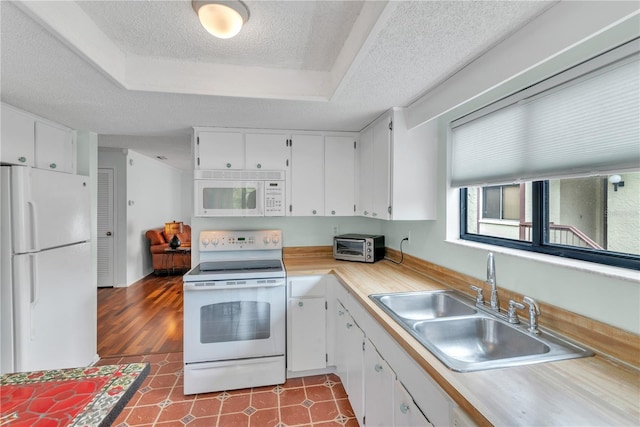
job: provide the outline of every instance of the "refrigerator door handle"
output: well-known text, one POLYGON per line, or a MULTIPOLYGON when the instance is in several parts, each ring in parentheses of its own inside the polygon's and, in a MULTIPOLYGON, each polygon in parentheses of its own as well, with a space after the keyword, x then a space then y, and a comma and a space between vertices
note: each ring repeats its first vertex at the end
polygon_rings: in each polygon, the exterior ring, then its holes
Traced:
POLYGON ((29 316, 29 324, 30 336, 31 340, 35 339, 35 322, 33 316, 35 312, 35 307, 38 302, 39 292, 38 285, 39 285, 38 281, 37 254, 29 254, 29 260, 31 272, 30 277, 30 293, 29 316))
POLYGON ((32 200, 28 200, 27 203, 29 207, 29 216, 31 221, 30 226, 30 238, 31 236, 30 252, 35 252, 41 250, 38 247, 38 238, 37 238, 39 230, 38 229, 37 212, 38 212, 36 203, 32 200))

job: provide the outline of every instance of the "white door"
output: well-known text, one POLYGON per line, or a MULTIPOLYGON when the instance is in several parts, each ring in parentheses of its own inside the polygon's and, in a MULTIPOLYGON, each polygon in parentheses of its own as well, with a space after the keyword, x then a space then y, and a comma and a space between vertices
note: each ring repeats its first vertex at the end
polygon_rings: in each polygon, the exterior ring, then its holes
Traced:
POLYGON ((2 149, 0 152, 0 160, 4 163, 31 166, 35 165, 34 132, 35 120, 31 116, 15 110, 3 104, 1 106, 1 133, 2 149))
POLYGON ((390 178, 391 174, 390 165, 391 135, 391 131, 389 127, 391 120, 390 116, 387 116, 376 123, 373 128, 373 167, 374 173, 372 178, 373 186, 373 193, 372 216, 381 219, 390 219, 391 216, 388 210, 390 206, 390 178))
POLYGON ((98 287, 110 287, 115 285, 115 274, 114 270, 115 266, 115 247, 113 231, 114 227, 114 169, 100 168, 98 171, 98 183, 97 232, 98 236, 97 249, 97 283, 98 287))
POLYGON ((22 253, 41 250, 90 240, 90 188, 88 184, 88 177, 78 175, 66 174, 33 168, 17 167, 11 169, 12 177, 12 222, 14 242, 14 253, 22 253))
POLYGON ((15 324, 16 371, 25 371, 54 369, 87 366, 92 362, 96 354, 96 290, 92 280, 91 251, 89 242, 39 252, 14 256, 13 263, 14 280, 15 324))
POLYGON ((42 169, 49 169, 61 172, 71 173, 75 173, 74 150, 74 141, 73 132, 69 129, 64 128, 37 121, 35 125, 35 147, 36 167, 42 169))
POLYGON ((196 168, 201 169, 245 169, 245 146, 243 134, 239 133, 209 132, 200 132, 198 135, 196 168))
POLYGON ((394 409, 393 413, 394 419, 394 426, 399 427, 434 427, 421 411, 415 403, 412 397, 401 383, 396 379, 394 387, 394 409))
POLYGON ((289 157, 289 148, 287 144, 287 140, 288 136, 283 134, 246 134, 246 168, 250 170, 260 169, 263 170, 286 170, 288 166, 287 162, 289 157))
POLYGON ((359 143, 358 156, 358 200, 357 211, 359 215, 372 217, 373 201, 373 178, 374 174, 373 149, 373 128, 369 126, 361 135, 359 143))
POLYGON ((365 338, 364 333, 358 326, 350 315, 346 313, 346 321, 344 326, 347 330, 346 356, 347 366, 348 387, 346 389, 352 408, 357 419, 362 426, 365 413, 364 415, 364 351, 363 347, 365 338))
POLYGON ((355 173, 353 172, 355 168, 355 146, 353 137, 325 137, 325 171, 324 175, 325 183, 325 216, 352 216, 356 213, 354 211, 355 197, 355 173))
POLYGON ((323 216, 324 212, 324 137, 320 135, 292 135, 291 169, 292 177, 291 181, 292 191, 291 202, 292 206, 291 215, 296 216, 323 216))
POLYGON ((368 338, 365 342, 365 350, 364 361, 365 407, 366 423, 367 427, 388 427, 394 425, 394 418, 393 414, 394 408, 393 391, 395 378, 395 374, 387 363, 378 352, 371 341, 368 338))
POLYGON ((290 298, 289 306, 291 342, 288 351, 288 369, 294 372, 315 369, 321 369, 326 367, 326 311, 324 298, 290 298))

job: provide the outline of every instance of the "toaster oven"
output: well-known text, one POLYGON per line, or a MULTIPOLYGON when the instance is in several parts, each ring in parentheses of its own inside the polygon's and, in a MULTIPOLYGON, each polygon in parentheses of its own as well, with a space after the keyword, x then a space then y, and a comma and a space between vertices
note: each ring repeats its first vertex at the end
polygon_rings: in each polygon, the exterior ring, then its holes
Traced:
POLYGON ((351 261, 372 263, 384 258, 385 248, 384 235, 345 234, 338 236, 334 236, 333 243, 333 255, 336 260, 344 260, 351 261))

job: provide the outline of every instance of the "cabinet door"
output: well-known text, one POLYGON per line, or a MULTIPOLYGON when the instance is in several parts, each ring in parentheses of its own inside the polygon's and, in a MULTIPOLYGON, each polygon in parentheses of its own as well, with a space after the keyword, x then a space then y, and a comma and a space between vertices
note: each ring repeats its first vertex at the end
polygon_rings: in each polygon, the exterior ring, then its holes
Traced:
POLYGON ((400 382, 401 381, 396 380, 394 390, 394 426, 399 427, 433 427, 427 418, 423 414, 414 402, 413 398, 411 396, 400 382))
POLYGON ((244 169, 245 165, 245 147, 243 135, 239 133, 209 132, 199 132, 197 138, 196 168, 201 169, 244 169))
POLYGON ((395 374, 387 363, 380 355, 369 339, 366 339, 365 344, 364 362, 365 406, 366 423, 367 427, 371 426, 380 427, 387 427, 393 425, 393 413, 394 407, 393 394, 395 378, 395 374))
POLYGON ((348 313, 344 325, 347 330, 346 337, 347 341, 345 349, 346 351, 347 373, 347 385, 346 390, 353 410, 356 418, 360 424, 364 424, 364 371, 364 341, 365 337, 363 332, 348 313))
POLYGON ((35 166, 34 131, 35 121, 33 117, 15 110, 3 104, 1 106, 1 140, 2 148, 0 151, 0 159, 2 163, 32 166, 35 166))
POLYGON ((36 167, 40 169, 47 169, 70 173, 75 173, 75 161, 74 138, 73 132, 69 129, 54 126, 44 122, 36 121, 35 126, 35 147, 36 167))
POLYGON ((355 192, 355 142, 353 137, 325 137, 324 183, 325 195, 325 216, 354 216, 355 192))
POLYGON ((346 349, 348 341, 348 331, 345 326, 347 321, 347 312, 343 305, 338 301, 336 302, 335 321, 335 355, 334 357, 337 375, 339 376, 346 391, 348 388, 347 361, 347 354, 346 349))
POLYGON ((291 203, 291 216, 322 216, 324 212, 324 138, 320 135, 293 135, 291 151, 291 184, 292 190, 291 203))
POLYGON ((358 189, 358 198, 357 211, 359 215, 370 217, 372 216, 373 202, 373 178, 374 174, 373 153, 373 127, 368 127, 362 134, 360 138, 358 152, 358 174, 359 178, 358 189))
POLYGON ((289 325, 290 335, 290 343, 287 354, 288 366, 289 371, 299 371, 326 368, 326 311, 324 298, 290 298, 289 306, 290 321, 289 325))
POLYGON ((390 116, 385 116, 373 125, 373 175, 372 179, 373 187, 372 216, 381 219, 390 219, 390 213, 388 212, 390 205, 390 187, 391 181, 390 158, 391 141, 390 116))
POLYGON ((245 165, 247 169, 253 170, 257 169, 268 170, 285 170, 287 167, 287 161, 289 157, 289 148, 287 144, 288 135, 280 134, 245 134, 246 150, 246 160, 245 165))

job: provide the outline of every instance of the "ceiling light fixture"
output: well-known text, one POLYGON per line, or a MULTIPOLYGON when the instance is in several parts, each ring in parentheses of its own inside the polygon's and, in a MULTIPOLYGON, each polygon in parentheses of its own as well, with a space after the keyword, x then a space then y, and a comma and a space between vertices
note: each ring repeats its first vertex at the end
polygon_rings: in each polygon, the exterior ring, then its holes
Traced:
POLYGON ((202 25, 208 32, 216 37, 224 39, 232 38, 239 33, 243 25, 249 20, 249 10, 243 2, 238 0, 226 1, 200 1, 192 0, 192 6, 199 18, 202 25))

